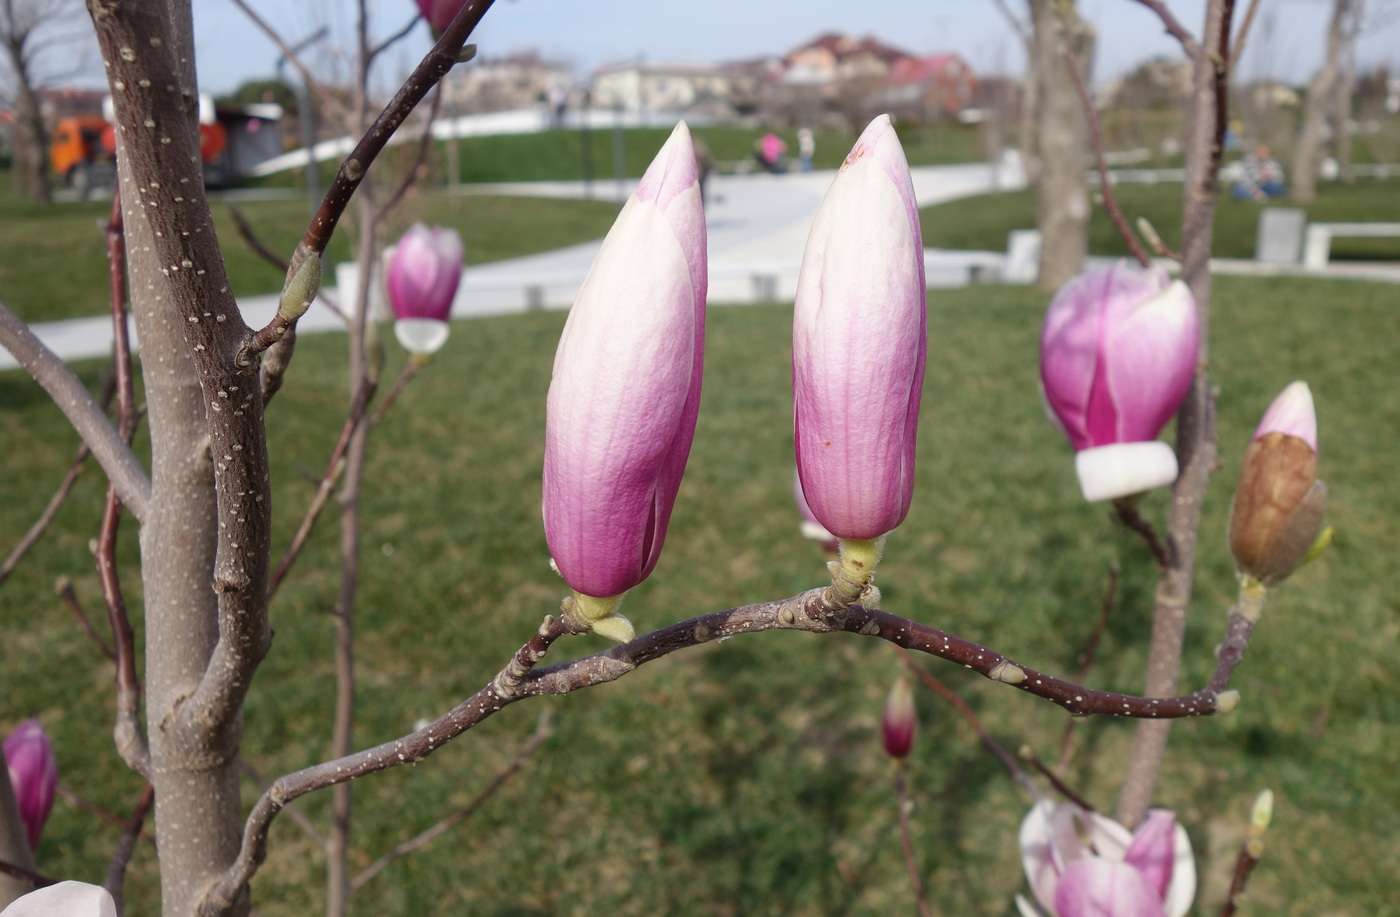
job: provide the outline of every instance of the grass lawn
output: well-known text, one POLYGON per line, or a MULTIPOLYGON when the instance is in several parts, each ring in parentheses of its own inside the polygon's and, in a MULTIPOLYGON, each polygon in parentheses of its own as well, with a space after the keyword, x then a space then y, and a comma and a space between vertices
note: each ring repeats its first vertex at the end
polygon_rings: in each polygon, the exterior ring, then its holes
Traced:
MULTIPOLYGON (((1032 191, 1019 191, 964 199, 922 210, 923 244, 936 248, 1005 251, 1010 230, 1035 227, 1035 199, 1032 191)), ((1360 179, 1352 186, 1337 182, 1320 182, 1317 202, 1305 207, 1308 221, 1395 221, 1400 197, 1400 178, 1380 180, 1360 179)), ((1168 246, 1179 250, 1182 196, 1180 183, 1147 185, 1122 185, 1115 187, 1116 199, 1131 224, 1143 216, 1151 222, 1168 246)), ((1234 201, 1226 191, 1219 199, 1216 213, 1214 254, 1218 257, 1253 258, 1262 203, 1234 201)), ((1089 188, 1094 205, 1089 231, 1089 250, 1093 255, 1129 255, 1103 205, 1097 182, 1089 188)), ((1400 238, 1337 238, 1332 242, 1332 259, 1400 260, 1400 238)), ((1287 201, 1275 201, 1266 206, 1295 206, 1287 201)))
MULTIPOLYGON (((886 915, 913 911, 896 826, 889 764, 878 746, 879 709, 899 663, 888 645, 864 637, 767 633, 710 645, 648 666, 613 686, 515 705, 420 765, 356 782, 355 869, 472 799, 548 712, 555 732, 515 778, 468 822, 382 873, 353 900, 352 914, 597 915, 886 915)), ((1397 325, 1393 287, 1339 281, 1217 279, 1212 364, 1219 385, 1220 468, 1208 495, 1183 680, 1194 689, 1207 677, 1235 582, 1224 544, 1229 501, 1242 452, 1265 405, 1291 379, 1308 378, 1316 395, 1337 546, 1276 594, 1235 683, 1244 700, 1235 714, 1178 724, 1157 802, 1175 808, 1191 832, 1202 880, 1196 915, 1217 914, 1253 795, 1266 786, 1278 793, 1273 827, 1244 914, 1396 915, 1395 776, 1400 632, 1392 569, 1400 522, 1392 456, 1376 432, 1400 429, 1393 354, 1397 325)), ((549 569, 538 509, 544 397, 562 313, 460 322, 443 354, 419 376, 373 438, 358 625, 361 745, 390 739, 484 684, 565 593, 549 569)), ((1043 415, 1036 389, 1036 340, 1045 298, 1024 288, 984 287, 934 293, 916 496, 910 517, 891 538, 880 578, 887 609, 978 639, 1052 673, 1071 673, 1093 622, 1111 563, 1123 565, 1122 598, 1089 681, 1098 688, 1140 688, 1153 575, 1145 549, 1077 495, 1070 450, 1043 415)), ((823 557, 798 534, 791 500, 790 305, 712 309, 701 423, 662 561, 625 609, 641 629, 821 584, 823 557)), ((100 510, 100 475, 89 471, 37 552, 0 591, 0 731, 37 714, 54 736, 64 784, 107 810, 125 812, 141 788, 110 748, 112 673, 51 592, 55 576, 70 575, 91 614, 101 605, 89 550, 100 510)), ((1024 887, 1014 837, 1028 801, 950 708, 921 691, 919 740, 909 764, 918 861, 939 913, 1011 917, 1011 894, 1024 887)), ((327 752, 332 697, 331 626, 336 535, 332 512, 274 604, 275 643, 248 700, 244 754, 266 776, 309 764, 327 752)), ((322 467, 344 411, 343 337, 303 338, 285 388, 269 412, 278 552, 286 544, 312 491, 304 471, 322 467)), ((56 411, 25 376, 0 373, 0 550, 7 548, 41 510, 77 442, 56 411)), ((938 662, 928 662, 1012 749, 1025 742, 1052 760, 1068 718, 1058 708, 938 662)), ((322 907, 323 871, 317 845, 284 816, 274 825, 270 859, 254 883, 254 907, 266 917, 301 917, 322 907)), ((46 873, 100 881, 118 830, 60 799, 37 854, 46 873)), ((1079 725, 1067 778, 1090 799, 1111 810, 1132 725, 1096 719, 1079 725)), ((131 913, 154 913, 154 850, 141 845, 128 883, 131 913)), ((123 528, 124 581, 140 633, 135 528, 123 528)), ((558 658, 603 648, 591 636, 558 644, 558 658)), ((325 824, 328 794, 297 803, 325 824)), ((1143 511, 1160 520, 1165 496, 1155 493, 1143 511)))
MULTIPOLYGON (((39 207, 13 193, 7 173, 0 173, 0 299, 23 319, 34 322, 94 315, 107 310, 107 264, 102 227, 111 209, 108 202, 82 202, 39 207)), ((412 196, 398 209, 384 236, 387 245, 415 219, 456 227, 463 237, 469 265, 556 248, 604 236, 617 214, 616 204, 599 201, 571 201, 475 196, 468 202, 450 200, 445 194, 412 196)), ((283 274, 245 245, 226 206, 215 202, 212 211, 236 295, 270 294, 281 289, 283 274)), ((244 202, 238 205, 268 247, 287 256, 299 241, 309 220, 308 205, 302 200, 244 202)), ((331 241, 328 257, 332 263, 351 259, 356 231, 353 219, 347 219, 331 241)))
MULTIPOLYGON (((593 177, 603 182, 616 176, 614 131, 606 128, 589 131, 560 130, 537 133, 464 138, 459 141, 459 180, 466 183, 543 180, 582 180, 590 168, 593 177)), ((958 163, 981 160, 985 157, 981 127, 939 123, 919 126, 900 126, 900 135, 911 165, 958 163)), ((718 163, 753 159, 754 144, 768 128, 694 127, 692 135, 703 140, 718 163)), ((669 135, 671 128, 634 128, 621 131, 625 175, 639 178, 669 135)), ((853 146, 860 132, 820 131, 815 132, 815 168, 837 168, 853 146)), ((448 180, 448 144, 440 143, 430 160, 429 182, 440 185, 448 180)), ((293 170, 259 180, 255 183, 284 186, 301 183, 301 172, 293 170)), ((776 129, 794 160, 797 154, 796 130, 776 129)), ((338 165, 329 163, 322 168, 327 181, 338 165)), ((413 156, 411 149, 402 146, 393 151, 400 156, 413 156)))

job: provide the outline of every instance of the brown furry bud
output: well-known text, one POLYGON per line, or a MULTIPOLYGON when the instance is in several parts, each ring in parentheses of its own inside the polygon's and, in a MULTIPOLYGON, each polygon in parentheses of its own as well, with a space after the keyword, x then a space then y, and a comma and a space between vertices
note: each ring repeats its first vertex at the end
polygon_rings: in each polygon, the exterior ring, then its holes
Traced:
POLYGON ((1231 551, 1240 569, 1269 587, 1286 578, 1303 562, 1321 530, 1326 503, 1326 486, 1316 479, 1317 455, 1312 446, 1303 439, 1280 432, 1269 432, 1252 442, 1246 454, 1232 509, 1229 537, 1231 551))

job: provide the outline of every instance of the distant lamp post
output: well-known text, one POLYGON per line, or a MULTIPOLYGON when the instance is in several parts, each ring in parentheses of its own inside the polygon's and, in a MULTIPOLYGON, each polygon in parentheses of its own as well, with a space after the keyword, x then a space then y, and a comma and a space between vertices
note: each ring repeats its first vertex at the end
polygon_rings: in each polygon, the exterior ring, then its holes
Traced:
MULTIPOLYGON (((314 152, 316 141, 314 115, 309 84, 303 79, 297 82, 295 86, 302 143, 307 155, 305 172, 308 200, 313 214, 319 205, 321 196, 318 165, 314 152)), ((328 35, 329 27, 323 26, 290 48, 288 54, 295 55, 328 35)), ((288 55, 282 55, 277 59, 276 68, 279 81, 287 82, 284 71, 288 61, 288 55)))

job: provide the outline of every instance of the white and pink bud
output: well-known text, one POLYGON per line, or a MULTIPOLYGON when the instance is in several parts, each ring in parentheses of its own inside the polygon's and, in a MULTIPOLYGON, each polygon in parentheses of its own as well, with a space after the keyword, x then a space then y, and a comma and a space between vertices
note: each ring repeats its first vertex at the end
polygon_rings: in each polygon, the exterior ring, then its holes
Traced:
POLYGON ((410 227, 397 244, 386 271, 386 285, 389 302, 396 318, 395 334, 402 346, 411 354, 421 357, 432 356, 446 343, 450 328, 448 321, 455 296, 462 277, 464 245, 456 230, 442 227, 429 228, 420 222, 410 227))
POLYGON ((625 619, 610 610, 623 593, 645 579, 657 563, 692 441, 700 403, 707 282, 706 232, 692 141, 682 122, 657 155, 611 229, 579 291, 558 345, 548 397, 543 486, 543 507, 546 536, 556 568, 579 597, 583 613, 596 630, 623 640, 632 632, 625 619))
POLYGON ((888 115, 881 115, 866 128, 833 181, 811 229, 800 272, 794 310, 793 369, 795 450, 802 491, 817 522, 843 540, 875 540, 898 526, 906 516, 912 497, 918 417, 927 349, 926 287, 918 211, 907 162, 888 115))
POLYGON ((1122 261, 1113 266, 1086 272, 1071 280, 1056 294, 1047 311, 1041 339, 1041 380, 1048 407, 1076 451, 1076 468, 1085 499, 1095 501, 1124 497, 1174 482, 1179 471, 1173 450, 1155 438, 1180 406, 1190 387, 1200 348, 1199 320, 1194 300, 1184 282, 1172 281, 1161 268, 1144 268, 1122 261))
POLYGON ((36 849, 45 823, 52 809, 58 782, 57 764, 48 735, 36 719, 30 719, 21 723, 3 742, 3 752, 20 817, 31 849, 36 849))

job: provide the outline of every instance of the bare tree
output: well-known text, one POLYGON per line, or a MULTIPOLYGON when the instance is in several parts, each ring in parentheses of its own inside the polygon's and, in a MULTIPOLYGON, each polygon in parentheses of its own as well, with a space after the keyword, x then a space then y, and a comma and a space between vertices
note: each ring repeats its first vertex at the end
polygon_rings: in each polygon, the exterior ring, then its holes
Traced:
POLYGON ((1329 112, 1334 110, 1339 90, 1348 82, 1342 71, 1358 33, 1363 5, 1362 0, 1335 0, 1327 36, 1326 54, 1323 63, 1309 84, 1303 123, 1294 154, 1291 198, 1295 201, 1305 203, 1315 200, 1317 175, 1321 159, 1326 122, 1329 112))
POLYGON ((15 110, 14 143, 14 177, 18 189, 37 202, 50 202, 46 149, 47 135, 36 91, 46 82, 73 73, 72 56, 61 68, 53 64, 56 48, 69 48, 82 41, 87 23, 76 0, 0 0, 0 45, 4 51, 4 65, 8 71, 9 95, 15 110))
POLYGON ((1088 146, 1088 121, 1065 56, 1072 53, 1086 79, 1093 50, 1093 30, 1080 18, 1072 4, 1060 4, 1045 0, 1031 0, 1037 93, 1035 105, 1038 111, 1036 187, 1037 225, 1042 238, 1037 285, 1046 290, 1057 289, 1082 269, 1087 250, 1087 230, 1090 213, 1085 165, 1088 146))

